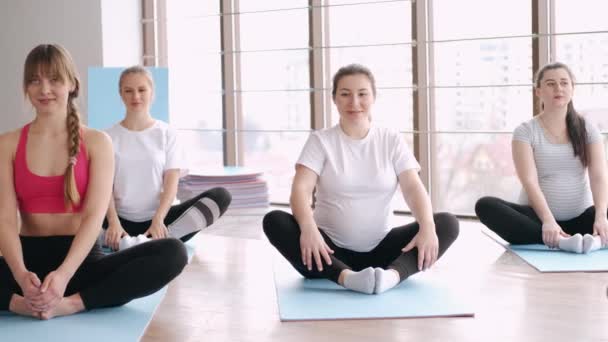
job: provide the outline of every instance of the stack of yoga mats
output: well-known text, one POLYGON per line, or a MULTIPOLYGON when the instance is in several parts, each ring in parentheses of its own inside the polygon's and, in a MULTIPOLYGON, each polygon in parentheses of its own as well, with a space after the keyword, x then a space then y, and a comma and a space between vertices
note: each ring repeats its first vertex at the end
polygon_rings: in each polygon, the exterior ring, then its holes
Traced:
POLYGON ((205 169, 198 169, 190 170, 189 175, 181 179, 179 184, 177 197, 181 202, 190 198, 202 192, 215 187, 224 187, 231 193, 232 199, 229 209, 250 208, 265 208, 269 206, 269 196, 267 183, 263 177, 263 173, 259 171, 240 167, 223 167, 225 168, 205 169))

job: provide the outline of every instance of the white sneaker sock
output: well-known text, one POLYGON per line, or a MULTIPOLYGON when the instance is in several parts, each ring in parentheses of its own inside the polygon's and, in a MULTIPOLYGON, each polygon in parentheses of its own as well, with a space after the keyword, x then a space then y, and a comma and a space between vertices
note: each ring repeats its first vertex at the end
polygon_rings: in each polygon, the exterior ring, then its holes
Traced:
POLYGON ((135 236, 136 242, 136 244, 140 244, 151 240, 150 238, 143 234, 141 234, 136 237, 135 236))
POLYGON ((372 267, 368 267, 358 272, 347 272, 344 278, 344 287, 354 291, 370 294, 374 293, 375 281, 375 272, 372 267))
POLYGON ((564 237, 560 237, 558 244, 559 249, 566 251, 575 253, 579 253, 579 254, 583 252, 583 238, 581 234, 578 233, 568 238, 564 237))
POLYGON ((135 237, 126 235, 122 238, 121 239, 119 243, 119 250, 123 250, 148 241, 151 239, 146 236, 142 234, 141 234, 135 237))
POLYGON ((397 272, 393 270, 386 270, 378 267, 374 269, 375 273, 375 282, 374 293, 379 294, 384 292, 398 285, 400 281, 400 278, 397 272))
POLYGON ((583 248, 582 252, 586 254, 600 249, 602 248, 601 244, 601 240, 600 236, 594 236, 589 234, 585 234, 583 238, 583 248))
POLYGON ((126 235, 122 237, 119 242, 119 246, 118 250, 123 250, 133 246, 136 244, 136 238, 128 235, 126 235))

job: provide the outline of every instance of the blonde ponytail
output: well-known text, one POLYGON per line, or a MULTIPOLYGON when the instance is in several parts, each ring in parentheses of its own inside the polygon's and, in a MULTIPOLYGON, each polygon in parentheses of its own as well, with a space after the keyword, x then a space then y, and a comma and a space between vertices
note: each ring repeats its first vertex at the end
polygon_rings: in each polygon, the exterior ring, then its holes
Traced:
POLYGON ((74 101, 75 96, 71 93, 68 99, 67 127, 68 133, 68 165, 64 177, 64 199, 67 207, 72 209, 80 204, 80 195, 76 183, 74 169, 77 162, 86 162, 86 160, 82 161, 77 161, 77 156, 80 149, 80 119, 77 107, 74 101))

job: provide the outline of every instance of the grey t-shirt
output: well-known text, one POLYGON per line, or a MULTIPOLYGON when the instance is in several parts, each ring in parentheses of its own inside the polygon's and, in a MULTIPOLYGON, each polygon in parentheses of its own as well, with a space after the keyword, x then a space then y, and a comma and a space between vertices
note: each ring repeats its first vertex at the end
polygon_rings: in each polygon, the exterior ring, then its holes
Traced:
MULTIPOLYGON (((546 134, 537 117, 530 120, 519 125, 514 131, 513 140, 521 141, 530 144, 532 148, 540 187, 542 192, 555 219, 561 221, 571 219, 578 216, 594 203, 593 201, 586 170, 579 158, 575 157, 571 143, 561 144, 551 143, 547 138, 546 134)), ((601 135, 596 127, 586 119, 587 145, 601 140, 601 135)), ((528 197, 523 187, 519 199, 520 204, 529 204, 528 197)))

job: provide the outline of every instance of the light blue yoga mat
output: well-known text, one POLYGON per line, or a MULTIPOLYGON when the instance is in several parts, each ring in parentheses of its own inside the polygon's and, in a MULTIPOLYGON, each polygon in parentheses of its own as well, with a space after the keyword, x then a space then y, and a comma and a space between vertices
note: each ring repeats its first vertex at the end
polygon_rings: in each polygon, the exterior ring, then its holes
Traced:
POLYGON ((276 255, 274 265, 274 273, 280 317, 281 321, 324 320, 363 319, 440 317, 461 316, 475 316, 470 300, 466 300, 461 294, 454 292, 447 283, 440 283, 426 279, 424 274, 418 274, 405 281, 398 287, 378 295, 367 295, 348 290, 328 280, 322 279, 305 279, 285 261, 276 255))
MULTIPOLYGON (((125 107, 120 97, 118 87, 120 73, 126 68, 104 67, 89 67, 88 72, 88 104, 87 108, 88 118, 87 126, 97 129, 103 130, 109 128, 124 118, 125 114, 125 107)), ((168 68, 148 68, 152 75, 155 83, 154 98, 150 111, 154 118, 169 123, 168 90, 168 68)))
POLYGON ((482 231, 489 237, 509 250, 521 258, 530 265, 540 272, 604 272, 608 271, 608 249, 603 249, 586 254, 578 254, 555 249, 551 249, 545 245, 541 244, 513 245, 507 243, 493 232, 483 229, 482 231))
POLYGON ((508 248, 540 272, 603 272, 608 271, 608 249, 603 249, 586 254, 580 254, 565 252, 560 250, 550 249, 546 246, 541 244, 535 244, 533 245, 509 245, 508 248))
MULTIPOLYGON (((20 316, 4 311, 0 311, 0 341, 44 341, 79 342, 138 341, 142 336, 157 307, 167 291, 167 286, 152 295, 134 300, 121 307, 93 310, 69 316, 58 317, 47 321, 42 321, 31 318, 20 316)), ((186 245, 190 261, 194 253, 194 244, 191 239, 186 245)))
POLYGON ((121 307, 95 310, 74 315, 55 318, 47 321, 42 321, 15 315, 7 312, 0 312, 0 341, 60 341, 64 342, 79 341, 95 342, 122 341, 138 341, 141 337, 151 318, 156 308, 166 293, 166 287, 152 295, 135 300, 121 307))

